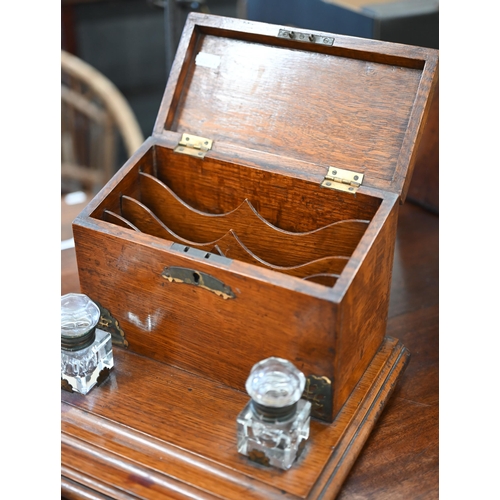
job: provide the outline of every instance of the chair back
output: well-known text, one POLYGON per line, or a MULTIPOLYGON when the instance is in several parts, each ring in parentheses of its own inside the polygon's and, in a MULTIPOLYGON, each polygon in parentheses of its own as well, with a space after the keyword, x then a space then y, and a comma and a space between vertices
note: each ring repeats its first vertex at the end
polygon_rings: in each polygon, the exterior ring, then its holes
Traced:
POLYGON ((100 72, 79 58, 65 51, 61 51, 61 186, 62 193, 78 190, 82 190, 92 195, 97 193, 114 174, 119 167, 120 150, 128 157, 132 155, 142 143, 144 138, 136 118, 129 104, 114 84, 100 72))

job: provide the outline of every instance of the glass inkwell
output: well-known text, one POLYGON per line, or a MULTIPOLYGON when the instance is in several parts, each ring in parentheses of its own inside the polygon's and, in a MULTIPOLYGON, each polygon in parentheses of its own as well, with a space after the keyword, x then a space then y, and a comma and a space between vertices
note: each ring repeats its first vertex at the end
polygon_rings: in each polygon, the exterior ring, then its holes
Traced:
POLYGON ((275 357, 270 357, 254 365, 246 382, 246 389, 251 398, 237 418, 238 452, 261 464, 285 469, 289 469, 304 447, 309 435, 311 403, 301 398, 306 382, 304 374, 287 360, 275 357))
POLYGON ((61 297, 61 388, 73 392, 87 394, 94 386, 102 383, 108 376, 114 364, 113 359, 111 335, 97 327, 100 317, 100 309, 90 298, 82 294, 70 293, 61 297))

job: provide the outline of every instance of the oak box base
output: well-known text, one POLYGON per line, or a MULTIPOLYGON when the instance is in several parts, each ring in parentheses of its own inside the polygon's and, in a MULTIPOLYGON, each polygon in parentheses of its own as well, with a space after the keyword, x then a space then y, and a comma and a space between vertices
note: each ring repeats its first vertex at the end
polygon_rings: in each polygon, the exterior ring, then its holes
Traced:
POLYGON ((62 391, 62 496, 67 499, 80 498, 194 498, 257 499, 332 498, 336 496, 409 361, 409 351, 398 341, 387 336, 365 373, 333 423, 328 424, 315 419, 311 420, 311 433, 303 452, 290 471, 283 471, 258 464, 237 453, 235 418, 248 400, 248 395, 241 392, 119 348, 114 349, 115 367, 107 382, 86 396, 62 391))

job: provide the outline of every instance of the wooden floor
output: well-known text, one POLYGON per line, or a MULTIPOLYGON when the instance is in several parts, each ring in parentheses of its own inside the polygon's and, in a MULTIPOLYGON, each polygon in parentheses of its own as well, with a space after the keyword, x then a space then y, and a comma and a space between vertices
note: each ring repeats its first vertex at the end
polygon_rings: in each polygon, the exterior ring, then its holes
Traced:
MULTIPOLYGON (((389 316, 388 335, 399 339, 411 352, 410 363, 343 486, 337 499, 438 499, 439 469, 438 453, 439 449, 438 422, 439 418, 439 277, 439 217, 409 202, 401 207, 394 265, 389 316)), ((79 290, 74 247, 62 250, 61 294, 79 290)), ((68 241, 71 237, 70 223, 86 203, 78 205, 62 204, 62 228, 61 239, 68 241)))

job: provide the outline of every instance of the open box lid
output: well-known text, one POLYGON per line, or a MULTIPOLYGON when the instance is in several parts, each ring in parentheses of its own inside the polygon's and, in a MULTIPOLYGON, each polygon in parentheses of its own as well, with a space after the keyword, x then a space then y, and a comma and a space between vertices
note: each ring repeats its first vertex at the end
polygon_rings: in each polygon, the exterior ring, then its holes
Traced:
POLYGON ((202 137, 193 153, 202 157, 206 154, 228 161, 237 161, 322 183, 330 188, 330 177, 338 172, 357 189, 355 178, 362 179, 361 189, 368 187, 397 193, 404 199, 408 188, 416 152, 438 75, 438 50, 305 30, 191 12, 187 19, 152 136, 180 142, 183 135, 186 142, 178 146, 179 150, 202 137))

